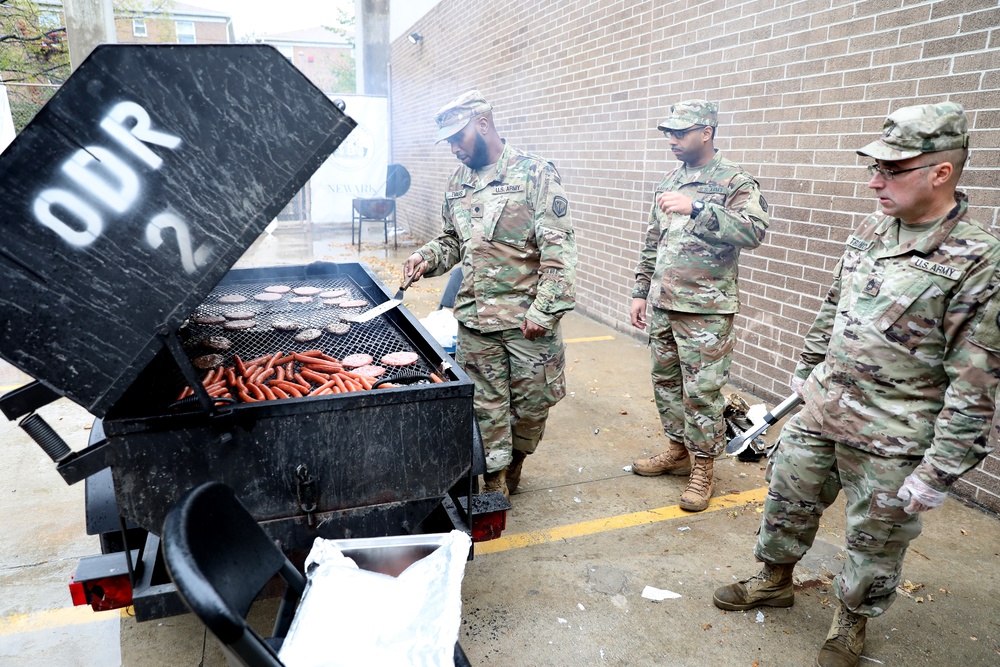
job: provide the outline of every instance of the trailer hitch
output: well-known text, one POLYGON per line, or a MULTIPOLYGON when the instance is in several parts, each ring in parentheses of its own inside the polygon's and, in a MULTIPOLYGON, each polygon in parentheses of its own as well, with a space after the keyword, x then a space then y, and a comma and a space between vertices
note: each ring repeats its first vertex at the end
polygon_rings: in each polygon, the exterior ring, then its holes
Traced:
POLYGON ((307 525, 311 528, 315 528, 315 512, 317 505, 317 481, 309 472, 307 467, 303 464, 299 464, 296 468, 296 475, 298 479, 296 487, 298 501, 301 509, 306 515, 307 519, 307 525))

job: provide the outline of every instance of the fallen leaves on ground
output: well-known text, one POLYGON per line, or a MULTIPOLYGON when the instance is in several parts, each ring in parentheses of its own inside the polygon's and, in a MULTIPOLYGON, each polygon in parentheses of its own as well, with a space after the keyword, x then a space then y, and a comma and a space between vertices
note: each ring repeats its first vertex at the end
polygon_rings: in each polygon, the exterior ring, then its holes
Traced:
POLYGON ((914 594, 925 586, 921 583, 915 583, 905 579, 897 588, 897 592, 912 599, 915 599, 919 602, 923 602, 923 597, 916 597, 914 594))

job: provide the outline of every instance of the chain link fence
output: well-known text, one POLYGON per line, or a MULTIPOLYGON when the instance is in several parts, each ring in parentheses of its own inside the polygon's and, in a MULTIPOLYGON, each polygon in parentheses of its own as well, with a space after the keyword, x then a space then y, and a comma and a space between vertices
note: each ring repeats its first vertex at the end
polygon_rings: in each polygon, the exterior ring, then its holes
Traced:
POLYGON ((55 93, 59 86, 52 84, 33 84, 5 82, 14 126, 16 134, 20 132, 44 105, 55 93))

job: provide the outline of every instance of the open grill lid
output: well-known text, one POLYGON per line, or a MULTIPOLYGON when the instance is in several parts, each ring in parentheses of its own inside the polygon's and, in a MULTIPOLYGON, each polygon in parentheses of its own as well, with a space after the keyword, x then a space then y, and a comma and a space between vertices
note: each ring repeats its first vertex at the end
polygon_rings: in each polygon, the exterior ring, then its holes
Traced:
POLYGON ((348 118, 275 49, 265 45, 103 45, 93 52, 0 157, 3 233, 0 237, 0 355, 23 371, 102 417, 164 344, 159 336, 175 331, 356 124, 348 118))

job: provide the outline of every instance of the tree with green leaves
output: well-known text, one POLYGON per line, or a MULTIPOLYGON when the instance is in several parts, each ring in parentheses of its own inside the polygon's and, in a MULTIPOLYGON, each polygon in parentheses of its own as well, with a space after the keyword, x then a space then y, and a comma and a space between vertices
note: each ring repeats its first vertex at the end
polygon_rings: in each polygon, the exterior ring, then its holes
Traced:
POLYGON ((60 8, 47 5, 42 5, 32 0, 0 0, 0 79, 6 82, 49 83, 61 84, 70 73, 69 50, 65 27, 60 8))
POLYGON ((343 38, 350 46, 352 50, 346 54, 331 68, 337 80, 337 89, 328 92, 346 94, 353 94, 357 92, 356 75, 356 63, 353 51, 354 47, 355 22, 354 3, 350 3, 349 9, 345 9, 343 4, 337 6, 337 26, 322 26, 327 30, 343 38))

